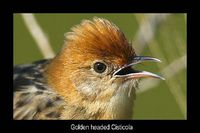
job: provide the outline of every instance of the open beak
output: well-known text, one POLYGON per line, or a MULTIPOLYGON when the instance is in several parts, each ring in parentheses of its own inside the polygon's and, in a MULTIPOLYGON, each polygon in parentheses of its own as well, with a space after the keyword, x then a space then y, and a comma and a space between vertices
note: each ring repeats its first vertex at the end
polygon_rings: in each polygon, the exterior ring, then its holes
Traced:
POLYGON ((113 76, 117 78, 122 78, 131 79, 140 78, 149 77, 158 78, 164 80, 165 80, 164 78, 156 74, 149 72, 145 71, 141 71, 133 69, 132 66, 136 65, 136 64, 149 61, 154 62, 161 62, 160 60, 152 57, 144 56, 136 56, 131 63, 127 64, 124 66, 120 68, 116 71, 114 72, 113 76))

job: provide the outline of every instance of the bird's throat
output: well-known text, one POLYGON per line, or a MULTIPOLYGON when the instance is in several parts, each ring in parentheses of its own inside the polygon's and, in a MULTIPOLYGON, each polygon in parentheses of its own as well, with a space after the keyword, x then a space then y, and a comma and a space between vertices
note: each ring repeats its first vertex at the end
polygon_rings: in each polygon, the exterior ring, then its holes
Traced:
POLYGON ((66 108, 67 109, 63 111, 62 119, 83 119, 100 120, 104 120, 123 119, 132 119, 133 110, 134 96, 135 95, 130 95, 132 96, 128 97, 127 94, 123 93, 122 94, 118 93, 109 100, 101 99, 103 100, 96 100, 98 99, 92 100, 92 101, 85 98, 80 95, 75 99, 71 98, 71 101, 67 104, 66 108))

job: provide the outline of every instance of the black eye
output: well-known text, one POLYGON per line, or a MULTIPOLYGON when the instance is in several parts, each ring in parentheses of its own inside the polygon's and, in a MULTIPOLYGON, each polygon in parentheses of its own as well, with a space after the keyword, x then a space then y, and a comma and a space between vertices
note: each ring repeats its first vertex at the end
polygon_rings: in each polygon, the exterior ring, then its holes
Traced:
POLYGON ((96 62, 94 65, 94 70, 98 73, 103 73, 106 69, 106 65, 105 64, 100 62, 96 62))

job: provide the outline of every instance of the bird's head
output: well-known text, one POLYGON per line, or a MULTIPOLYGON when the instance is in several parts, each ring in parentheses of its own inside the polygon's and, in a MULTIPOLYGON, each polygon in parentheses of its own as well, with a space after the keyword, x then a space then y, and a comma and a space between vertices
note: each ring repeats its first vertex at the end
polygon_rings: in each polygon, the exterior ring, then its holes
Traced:
POLYGON ((144 56, 137 56, 134 49, 131 46, 128 41, 125 37, 122 31, 115 25, 107 20, 98 18, 94 18, 92 21, 86 20, 82 21, 82 23, 72 28, 72 32, 66 33, 66 41, 64 46, 57 56, 55 57, 47 70, 47 76, 48 80, 53 87, 61 91, 63 95, 67 95, 72 92, 69 88, 73 88, 73 93, 75 95, 77 91, 81 95, 85 96, 89 98, 102 99, 109 99, 118 94, 119 93, 128 93, 132 89, 137 87, 137 83, 139 78, 148 77, 163 78, 155 74, 145 71, 135 70, 134 66, 142 62, 148 61, 152 61, 159 62, 159 60, 155 58, 144 56))

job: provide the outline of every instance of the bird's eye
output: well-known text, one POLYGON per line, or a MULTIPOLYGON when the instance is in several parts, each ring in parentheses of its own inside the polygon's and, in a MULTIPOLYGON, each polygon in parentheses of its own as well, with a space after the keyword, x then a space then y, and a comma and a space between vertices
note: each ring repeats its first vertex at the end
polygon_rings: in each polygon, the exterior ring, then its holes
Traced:
POLYGON ((94 65, 94 70, 98 73, 103 73, 106 69, 107 67, 104 63, 100 62, 96 62, 94 65))

